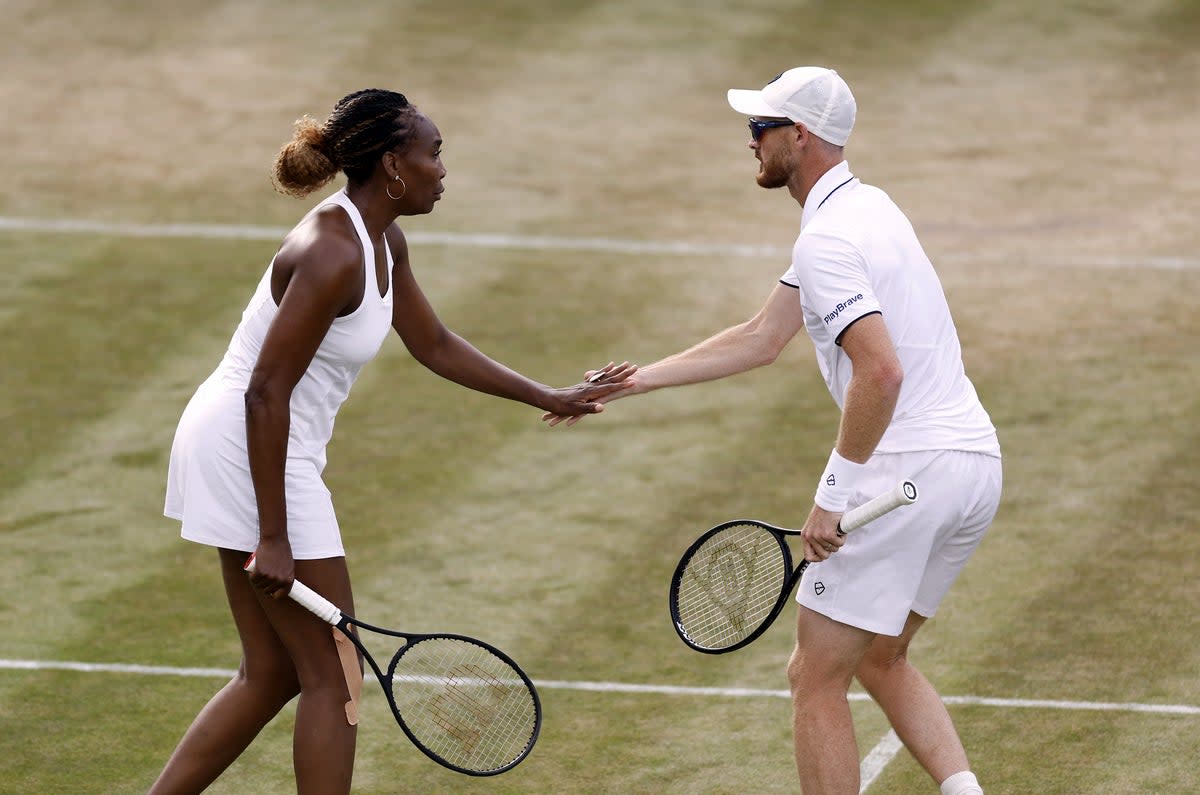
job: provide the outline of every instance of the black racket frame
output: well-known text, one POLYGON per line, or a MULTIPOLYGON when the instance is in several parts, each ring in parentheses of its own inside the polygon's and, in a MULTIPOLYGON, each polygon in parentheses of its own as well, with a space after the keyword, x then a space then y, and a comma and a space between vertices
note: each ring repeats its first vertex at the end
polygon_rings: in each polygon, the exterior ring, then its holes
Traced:
POLYGON ((536 688, 530 678, 510 656, 501 650, 479 639, 463 635, 448 633, 423 634, 402 632, 379 627, 359 620, 343 613, 335 627, 348 637, 360 652, 380 683, 397 723, 415 747, 438 764, 456 772, 478 777, 497 775, 511 769, 528 756, 539 736, 542 722, 542 705, 536 688), (519 676, 527 688, 533 700, 535 715, 533 730, 522 752, 503 766, 483 771, 463 767, 443 758, 425 746, 408 726, 394 696, 394 672, 402 657, 420 642, 436 639, 448 639, 465 642, 482 648, 507 663, 519 676), (393 655, 385 675, 357 633, 349 630, 351 626, 387 636, 400 638, 406 641, 393 655))
POLYGON ((700 536, 690 545, 681 558, 672 577, 669 593, 669 607, 673 626, 677 634, 684 643, 696 651, 708 654, 724 654, 740 649, 757 639, 772 625, 787 602, 790 594, 803 574, 809 562, 805 559, 792 571, 792 553, 785 539, 787 535, 802 535, 799 531, 784 529, 759 520, 751 519, 736 519, 717 525, 700 536), (774 606, 767 616, 753 632, 735 644, 727 647, 713 648, 700 645, 689 638, 683 627, 678 608, 679 589, 683 575, 696 552, 714 536, 733 526, 758 526, 770 532, 777 543, 783 557, 783 570, 791 572, 784 580, 774 606))

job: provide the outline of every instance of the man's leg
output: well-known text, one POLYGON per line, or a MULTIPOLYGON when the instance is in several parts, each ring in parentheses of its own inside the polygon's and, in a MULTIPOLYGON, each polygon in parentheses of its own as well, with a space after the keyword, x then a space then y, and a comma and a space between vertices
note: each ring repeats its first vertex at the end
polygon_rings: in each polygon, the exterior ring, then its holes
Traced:
POLYGON ((840 623, 801 605, 797 621, 797 642, 787 668, 794 710, 795 758, 803 795, 858 795, 860 777, 858 751, 847 695, 847 691, 862 658, 874 637, 873 633, 840 623))
MULTIPOLYGON (((954 775, 970 770, 963 746, 944 704, 932 685, 907 659, 909 644, 926 619, 915 613, 910 613, 900 637, 878 635, 871 643, 858 666, 857 677, 885 713, 898 736, 915 758, 939 785, 954 775)), ((972 776, 965 789, 957 790, 966 793, 983 792, 969 787, 974 780, 972 776)))

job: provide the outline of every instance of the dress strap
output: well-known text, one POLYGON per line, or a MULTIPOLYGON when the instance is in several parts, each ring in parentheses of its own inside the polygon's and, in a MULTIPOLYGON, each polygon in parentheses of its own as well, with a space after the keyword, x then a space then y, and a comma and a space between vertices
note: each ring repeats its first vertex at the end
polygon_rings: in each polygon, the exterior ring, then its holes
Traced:
POLYGON ((374 245, 366 229, 365 224, 357 207, 349 198, 344 189, 342 189, 328 197, 320 206, 331 204, 340 205, 348 214, 360 238, 360 242, 363 248, 364 267, 368 274, 374 275, 374 245))

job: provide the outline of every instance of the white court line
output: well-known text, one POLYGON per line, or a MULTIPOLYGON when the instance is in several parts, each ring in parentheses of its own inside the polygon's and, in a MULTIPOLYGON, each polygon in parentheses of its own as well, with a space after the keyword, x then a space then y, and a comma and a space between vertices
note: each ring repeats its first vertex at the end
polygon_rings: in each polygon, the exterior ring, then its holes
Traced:
MULTIPOLYGON (((420 232, 406 233, 407 241, 417 245, 436 245, 490 249, 578 251, 596 251, 610 253, 786 259, 790 257, 790 248, 778 246, 728 243, 706 243, 675 241, 653 241, 598 237, 568 237, 420 232)), ((84 234, 142 238, 189 238, 231 240, 278 240, 290 230, 286 227, 223 224, 173 223, 153 224, 97 221, 84 219, 46 219, 0 216, 0 231, 84 234)), ((1200 259, 1181 257, 1105 258, 1095 257, 1079 257, 1042 260, 1022 255, 1010 257, 1007 261, 1056 267, 1108 268, 1145 268, 1163 270, 1200 270, 1200 259)), ((967 257, 950 255, 944 259, 965 261, 967 257)))
MULTIPOLYGON (((1102 711, 1200 716, 1200 706, 1179 704, 1153 704, 1118 702, 1094 702, 1059 700, 1010 699, 973 696, 946 696, 942 700, 949 705, 1047 709, 1077 711, 1102 711)), ((791 698, 787 690, 722 687, 706 687, 556 680, 533 680, 539 688, 549 689, 637 694, 712 696, 716 697, 791 698)), ((59 670, 92 673, 117 673, 159 676, 202 677, 212 678, 229 677, 235 673, 235 669, 174 667, 119 663, 102 663, 8 659, 0 659, 0 670, 59 670)), ((866 693, 849 693, 850 701, 865 702, 872 700, 866 693)))
POLYGON ((890 729, 879 742, 863 759, 860 764, 860 795, 866 791, 901 749, 903 745, 894 731, 890 729))
MULTIPOLYGON (((787 690, 682 686, 558 680, 533 680, 538 688, 614 693, 735 697, 791 698, 787 690)), ((989 706, 1003 708, 1034 708, 1064 710, 1090 710, 1161 714, 1200 715, 1200 706, 1054 700, 1008 699, 972 696, 949 696, 942 699, 947 705, 989 706)), ((121 663, 95 663, 72 661, 52 661, 0 659, 0 669, 41 671, 58 670, 92 673, 108 673, 209 678, 229 678, 235 673, 234 669, 157 666, 121 663)), ((903 746, 894 731, 890 730, 860 763, 860 794, 865 793, 903 746)), ((848 700, 861 702, 870 701, 869 695, 862 693, 849 693, 848 700)))
MULTIPOLYGON (((416 231, 405 234, 408 243, 423 245, 440 245, 490 249, 585 250, 609 253, 656 254, 687 256, 786 257, 790 250, 776 246, 740 244, 705 244, 701 243, 627 240, 614 238, 529 236, 516 235, 436 233, 416 231)), ((0 231, 87 234, 142 238, 189 238, 231 240, 279 240, 290 230, 286 227, 186 223, 148 224, 94 221, 83 219, 43 219, 0 216, 0 231)))

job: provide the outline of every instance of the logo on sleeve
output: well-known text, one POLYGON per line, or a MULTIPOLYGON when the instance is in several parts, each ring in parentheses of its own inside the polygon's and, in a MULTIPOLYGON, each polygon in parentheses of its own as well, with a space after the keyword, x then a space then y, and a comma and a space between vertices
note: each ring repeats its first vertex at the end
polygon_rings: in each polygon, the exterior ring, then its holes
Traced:
POLYGON ((843 311, 864 298, 863 294, 859 294, 852 296, 837 304, 833 312, 824 316, 824 320, 825 324, 829 324, 839 316, 843 311))
POLYGON ((815 594, 819 596, 823 594, 826 589, 826 587, 822 581, 815 582, 813 587, 815 594))

